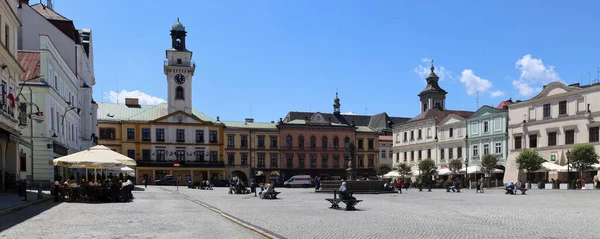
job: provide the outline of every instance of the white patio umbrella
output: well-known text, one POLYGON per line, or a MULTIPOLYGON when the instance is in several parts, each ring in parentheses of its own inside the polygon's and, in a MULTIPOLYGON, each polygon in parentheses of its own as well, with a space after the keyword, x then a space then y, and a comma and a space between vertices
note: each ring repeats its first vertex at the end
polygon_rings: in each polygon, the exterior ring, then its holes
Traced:
POLYGON ((123 165, 128 166, 136 166, 136 161, 133 159, 114 151, 107 147, 103 145, 98 145, 93 147, 89 148, 89 151, 91 151, 95 154, 100 155, 103 157, 112 159, 120 161, 123 165))
MULTIPOLYGON (((481 166, 477 165, 473 166, 470 166, 466 168, 467 174, 479 173, 483 173, 481 166)), ((492 173, 503 173, 504 171, 500 169, 494 169, 493 168, 492 173)), ((459 170, 459 174, 460 173, 464 174, 465 173, 465 169, 463 166, 463 168, 459 170)))
POLYGON ((438 175, 448 175, 452 174, 452 171, 450 169, 446 168, 441 168, 443 169, 440 169, 436 172, 438 172, 438 175))
POLYGON ((392 170, 394 171, 391 171, 384 175, 383 178, 392 178, 401 177, 400 173, 396 170, 392 170))
POLYGON ((543 164, 542 162, 542 167, 538 170, 534 172, 547 172, 554 171, 563 172, 567 172, 567 166, 562 166, 554 163, 548 162, 544 162, 543 164))
POLYGON ((104 157, 93 152, 88 150, 84 150, 73 154, 68 155, 52 160, 52 164, 55 166, 60 166, 72 168, 88 168, 92 169, 96 168, 110 168, 120 166, 122 165, 122 163, 114 159, 108 157, 104 157))

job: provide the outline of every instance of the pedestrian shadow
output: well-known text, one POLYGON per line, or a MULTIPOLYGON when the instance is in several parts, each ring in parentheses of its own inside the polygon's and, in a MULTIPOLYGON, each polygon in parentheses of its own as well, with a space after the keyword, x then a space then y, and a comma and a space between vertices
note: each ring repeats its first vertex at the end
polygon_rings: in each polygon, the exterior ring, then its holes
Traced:
POLYGON ((60 202, 49 201, 45 201, 10 213, 0 216, 0 237, 2 234, 2 232, 10 228, 30 219, 35 217, 52 208, 60 204, 60 202))

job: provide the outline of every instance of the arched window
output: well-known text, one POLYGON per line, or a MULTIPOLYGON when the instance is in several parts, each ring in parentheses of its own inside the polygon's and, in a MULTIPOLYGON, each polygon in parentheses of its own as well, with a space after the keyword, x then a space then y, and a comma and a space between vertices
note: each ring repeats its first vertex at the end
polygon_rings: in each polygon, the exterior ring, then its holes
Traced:
POLYGON ((346 136, 344 140, 344 145, 345 149, 349 149, 350 145, 350 138, 346 136))
POLYGON ((184 98, 184 92, 183 87, 179 86, 177 88, 176 86, 175 93, 175 99, 179 100, 183 100, 184 98))
POLYGON ((298 139, 298 145, 299 149, 303 149, 304 147, 304 138, 301 134, 298 139))
POLYGON ((286 144, 287 148, 292 148, 293 146, 293 139, 291 135, 288 135, 286 138, 286 144))
POLYGON ((310 143, 310 148, 311 150, 315 150, 316 148, 316 138, 315 136, 311 136, 310 143))
POLYGON ((339 139, 336 135, 333 139, 333 146, 334 150, 337 150, 339 147, 339 139))
POLYGON ((328 138, 325 136, 323 136, 322 139, 322 148, 323 150, 327 150, 328 146, 328 138))
POLYGON ((427 111, 428 107, 428 105, 425 101, 423 104, 423 112, 427 111))

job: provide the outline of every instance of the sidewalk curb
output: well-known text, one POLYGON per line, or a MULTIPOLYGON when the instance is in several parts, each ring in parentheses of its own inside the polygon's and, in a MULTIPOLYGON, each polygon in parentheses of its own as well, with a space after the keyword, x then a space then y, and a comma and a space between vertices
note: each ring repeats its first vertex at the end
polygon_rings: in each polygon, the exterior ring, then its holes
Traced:
POLYGON ((9 214, 26 208, 43 202, 49 201, 54 197, 47 197, 34 201, 30 202, 16 206, 11 207, 0 211, 0 216, 3 215, 9 214))
POLYGON ((163 188, 163 190, 165 190, 170 191, 179 195, 185 199, 193 202, 208 209, 217 213, 221 216, 239 225, 257 233, 267 238, 273 239, 277 239, 284 238, 284 237, 279 236, 262 229, 243 221, 243 220, 236 218, 221 211, 221 210, 211 206, 196 199, 191 198, 188 196, 180 192, 168 190, 163 188))

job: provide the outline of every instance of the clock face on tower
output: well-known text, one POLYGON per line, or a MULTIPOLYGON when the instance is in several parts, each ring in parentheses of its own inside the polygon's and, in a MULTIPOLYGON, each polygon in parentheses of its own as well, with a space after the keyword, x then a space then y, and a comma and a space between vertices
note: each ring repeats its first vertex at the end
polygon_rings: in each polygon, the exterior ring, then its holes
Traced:
POLYGON ((180 85, 184 83, 185 82, 185 78, 184 75, 180 74, 176 74, 178 75, 175 75, 174 81, 178 84, 180 84, 180 85))

